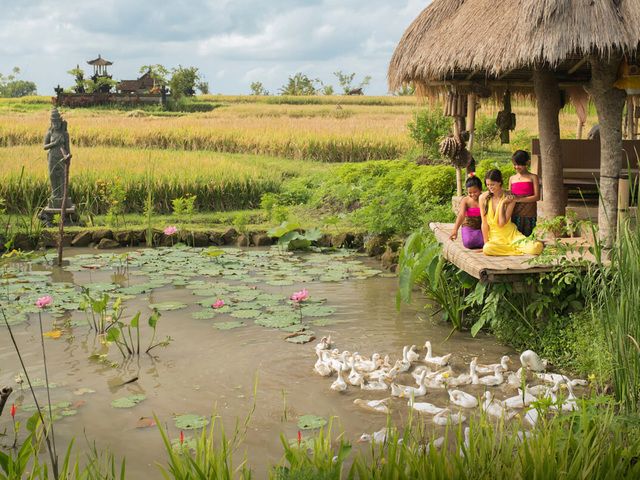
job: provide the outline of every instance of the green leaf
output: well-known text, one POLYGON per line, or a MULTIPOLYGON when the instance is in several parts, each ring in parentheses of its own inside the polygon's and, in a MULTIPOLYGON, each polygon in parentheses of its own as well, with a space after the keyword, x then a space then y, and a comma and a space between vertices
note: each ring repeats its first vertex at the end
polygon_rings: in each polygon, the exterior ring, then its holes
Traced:
POLYGON ((153 328, 155 328, 158 320, 161 316, 161 314, 160 312, 156 310, 150 317, 148 321, 149 326, 153 328))
POLYGON ((131 326, 135 328, 137 328, 139 324, 139 319, 141 312, 138 311, 138 312, 133 318, 131 321, 131 326))
POLYGON ((308 414, 300 416, 297 423, 298 427, 302 430, 307 430, 316 428, 320 428, 328 423, 323 417, 312 414, 308 414))
POLYGON ((115 408, 130 408, 136 405, 143 400, 146 399, 146 395, 133 395, 129 397, 122 397, 115 400, 111 402, 111 406, 115 408))
POLYGON ((209 421, 206 417, 193 414, 187 414, 183 415, 174 415, 175 426, 180 429, 186 430, 187 429, 193 429, 202 428, 209 424, 209 421))

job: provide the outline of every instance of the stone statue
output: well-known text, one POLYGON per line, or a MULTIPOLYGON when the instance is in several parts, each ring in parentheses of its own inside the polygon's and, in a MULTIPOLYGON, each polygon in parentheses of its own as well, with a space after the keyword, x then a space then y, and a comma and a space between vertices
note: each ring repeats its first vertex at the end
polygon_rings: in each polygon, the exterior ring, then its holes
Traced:
MULTIPOLYGON (((49 176, 52 189, 52 193, 49 202, 48 207, 52 209, 61 209, 63 200, 64 192, 65 171, 64 162, 70 158, 69 135, 67 131, 67 122, 62 120, 61 116, 57 109, 53 108, 51 112, 51 125, 45 136, 44 145, 44 150, 48 150, 48 160, 49 176)), ((71 201, 68 197, 66 200, 66 206, 70 208, 72 206, 71 201)))

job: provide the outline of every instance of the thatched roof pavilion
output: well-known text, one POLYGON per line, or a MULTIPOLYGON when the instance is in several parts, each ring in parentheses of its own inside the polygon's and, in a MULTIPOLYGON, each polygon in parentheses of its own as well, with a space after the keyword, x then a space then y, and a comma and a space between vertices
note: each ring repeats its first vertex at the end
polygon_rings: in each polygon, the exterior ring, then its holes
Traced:
POLYGON ((640 0, 435 0, 427 6, 407 29, 391 59, 388 74, 390 91, 404 84, 414 83, 418 93, 428 95, 449 86, 464 92, 471 91, 474 84, 491 87, 494 92, 507 88, 515 92, 534 95, 538 102, 540 141, 544 156, 543 187, 546 197, 544 211, 549 216, 563 215, 565 207, 559 202, 547 202, 562 197, 562 170, 558 171, 559 137, 558 113, 560 108, 560 89, 574 86, 586 88, 595 103, 601 129, 601 189, 604 200, 601 204, 599 218, 601 237, 612 238, 616 222, 617 180, 620 169, 622 146, 622 115, 626 93, 612 87, 623 58, 634 64, 640 45, 640 0))

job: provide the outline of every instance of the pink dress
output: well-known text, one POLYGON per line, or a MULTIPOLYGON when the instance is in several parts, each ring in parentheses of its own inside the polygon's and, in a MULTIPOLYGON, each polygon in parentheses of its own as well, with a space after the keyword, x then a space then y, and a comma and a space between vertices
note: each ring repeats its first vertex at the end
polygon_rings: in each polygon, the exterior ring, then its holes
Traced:
MULTIPOLYGON (((537 203, 532 202, 530 203, 516 203, 515 207, 512 214, 511 220, 522 234, 529 237, 536 225, 537 219, 537 203)), ((526 197, 534 195, 534 186, 532 182, 521 181, 523 182, 514 182, 511 186, 511 192, 517 197, 526 197)))

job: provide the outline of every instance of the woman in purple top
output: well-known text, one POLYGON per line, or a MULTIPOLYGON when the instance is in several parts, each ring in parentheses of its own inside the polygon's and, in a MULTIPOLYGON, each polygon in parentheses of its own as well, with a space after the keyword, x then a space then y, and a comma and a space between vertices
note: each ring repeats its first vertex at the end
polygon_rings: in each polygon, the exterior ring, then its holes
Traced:
POLYGON ((457 238, 458 230, 461 226, 461 232, 463 247, 471 249, 482 249, 484 242, 481 227, 481 217, 478 199, 482 191, 482 182, 475 175, 471 174, 469 178, 466 180, 465 185, 467 192, 467 196, 462 199, 458 216, 452 232, 449 238, 453 241, 457 238))

